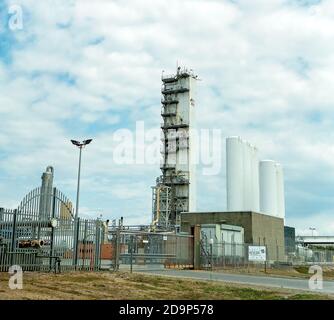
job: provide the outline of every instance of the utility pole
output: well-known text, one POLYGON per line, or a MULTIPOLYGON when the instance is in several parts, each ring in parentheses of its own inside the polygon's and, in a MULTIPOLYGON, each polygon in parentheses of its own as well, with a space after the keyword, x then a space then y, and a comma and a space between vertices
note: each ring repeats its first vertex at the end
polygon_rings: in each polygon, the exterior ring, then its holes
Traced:
POLYGON ((79 152, 79 158, 78 175, 77 188, 76 207, 74 223, 75 228, 74 231, 74 256, 73 265, 75 266, 75 270, 77 268, 78 260, 78 251, 79 237, 79 233, 80 221, 78 216, 79 212, 79 200, 80 184, 81 166, 81 162, 82 148, 91 143, 93 139, 89 139, 81 142, 75 140, 71 140, 72 144, 78 147, 80 151, 79 152))
POLYGON ((79 208, 79 201, 80 185, 81 167, 82 149, 84 147, 92 142, 92 139, 87 139, 89 140, 83 140, 85 141, 81 142, 75 140, 71 140, 72 144, 78 147, 80 151, 79 152, 79 158, 78 173, 77 188, 76 205, 75 218, 78 218, 79 208))
POLYGON ((313 236, 313 232, 317 229, 313 227, 311 227, 308 229, 312 231, 311 232, 312 238, 313 236))

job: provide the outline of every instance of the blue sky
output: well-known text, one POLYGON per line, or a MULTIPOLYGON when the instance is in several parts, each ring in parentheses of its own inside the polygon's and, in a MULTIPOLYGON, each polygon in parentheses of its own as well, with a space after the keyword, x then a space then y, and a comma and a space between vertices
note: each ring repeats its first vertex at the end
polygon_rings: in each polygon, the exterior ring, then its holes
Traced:
MULTIPOLYGON (((158 128, 160 124, 160 79, 162 70, 173 72, 177 63, 194 69, 199 76, 197 106, 198 128, 221 128, 223 136, 239 135, 259 147, 261 158, 271 158, 282 163, 285 173, 286 209, 287 223, 297 227, 297 233, 307 233, 309 227, 316 227, 320 234, 334 234, 334 199, 332 195, 334 183, 334 92, 334 5, 332 1, 241 0, 237 1, 191 0, 135 0, 65 1, 5 0, 0 5, 0 206, 15 208, 25 194, 40 183, 41 172, 49 165, 55 166, 55 184, 71 198, 75 200, 77 157, 76 150, 69 143, 70 139, 94 138, 94 142, 84 151, 81 202, 82 215, 96 216, 102 213, 105 217, 114 218, 124 216, 128 223, 149 223, 151 216, 151 188, 159 171, 159 165, 120 165, 113 163, 112 156, 115 145, 112 136, 117 129, 126 128, 134 130, 136 121, 145 121, 145 128, 158 128), (12 3, 23 7, 23 29, 14 31, 8 28, 8 9, 12 3)), ((225 164, 222 158, 223 169, 219 175, 205 176, 198 172, 198 210, 224 210, 226 205, 225 196, 225 164)))

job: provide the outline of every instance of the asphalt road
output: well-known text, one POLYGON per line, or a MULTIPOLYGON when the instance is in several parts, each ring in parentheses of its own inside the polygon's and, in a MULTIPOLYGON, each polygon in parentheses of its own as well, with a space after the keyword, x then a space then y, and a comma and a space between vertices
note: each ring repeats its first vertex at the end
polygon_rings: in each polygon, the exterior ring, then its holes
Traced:
POLYGON ((156 275, 169 276, 202 280, 222 281, 225 282, 247 284, 270 287, 290 289, 304 290, 317 292, 322 293, 327 293, 334 294, 334 281, 323 281, 323 290, 311 290, 309 287, 309 281, 306 279, 301 279, 278 277, 262 276, 250 275, 232 274, 216 272, 204 271, 180 270, 162 269, 164 270, 137 270, 140 272, 152 274, 156 275))

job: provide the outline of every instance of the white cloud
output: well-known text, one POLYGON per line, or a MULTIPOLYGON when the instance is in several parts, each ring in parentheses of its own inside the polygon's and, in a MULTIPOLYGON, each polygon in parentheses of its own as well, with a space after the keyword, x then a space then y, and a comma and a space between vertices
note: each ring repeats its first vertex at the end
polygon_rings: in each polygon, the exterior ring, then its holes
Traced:
MULTIPOLYGON (((28 191, 38 182, 40 173, 49 163, 55 165, 58 184, 73 197, 75 193, 77 157, 76 150, 68 143, 68 139, 92 137, 94 141, 84 152, 82 201, 86 211, 99 207, 108 215, 122 215, 139 223, 144 219, 149 220, 151 213, 150 188, 159 172, 159 167, 138 165, 122 166, 114 164, 111 157, 115 146, 111 136, 118 127, 134 128, 136 120, 144 120, 147 128, 159 128, 161 71, 173 72, 177 61, 196 70, 202 80, 198 85, 197 110, 199 127, 221 128, 225 136, 240 135, 259 147, 262 158, 273 158, 283 164, 285 170, 287 197, 287 215, 296 226, 302 229, 305 216, 311 216, 320 221, 322 216, 316 212, 330 212, 333 202, 328 200, 329 188, 334 184, 333 145, 333 103, 332 84, 334 80, 333 3, 326 0, 317 5, 301 6, 294 2, 276 0, 236 1, 172 0, 168 1, 87 1, 46 1, 22 0, 24 12, 24 30, 10 34, 16 40, 10 45, 11 63, 0 62, 0 202, 11 204, 19 200, 24 190, 28 191)), ((225 166, 223 162, 221 175, 211 177, 199 176, 198 205, 200 210, 223 210, 225 206, 224 191, 225 166)), ((319 232, 327 230, 324 224, 319 223, 319 232)))

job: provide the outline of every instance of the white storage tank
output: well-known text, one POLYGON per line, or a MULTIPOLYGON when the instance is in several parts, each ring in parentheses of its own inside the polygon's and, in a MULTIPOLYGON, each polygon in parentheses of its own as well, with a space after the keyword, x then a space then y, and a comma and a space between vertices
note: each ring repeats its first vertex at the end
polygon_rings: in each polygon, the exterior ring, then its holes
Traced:
POLYGON ((243 147, 243 143, 241 138, 237 136, 233 136, 226 139, 226 173, 227 211, 243 211, 244 201, 244 180, 243 147))
POLYGON ((261 213, 268 214, 268 215, 277 216, 277 179, 276 166, 276 162, 271 160, 260 160, 259 171, 260 193, 260 209, 261 213))
POLYGON ((279 218, 285 219, 285 201, 284 186, 284 182, 283 169, 281 164, 280 163, 276 163, 276 169, 277 189, 277 214, 279 218))
POLYGON ((259 166, 258 151, 256 147, 252 145, 251 150, 251 161, 252 173, 251 177, 252 189, 252 211, 259 212, 260 210, 260 206, 259 185, 259 166))
POLYGON ((244 183, 243 187, 244 195, 244 199, 243 210, 246 211, 252 211, 253 204, 253 200, 252 179, 252 171, 251 146, 248 142, 244 141, 243 142, 243 165, 244 183))

